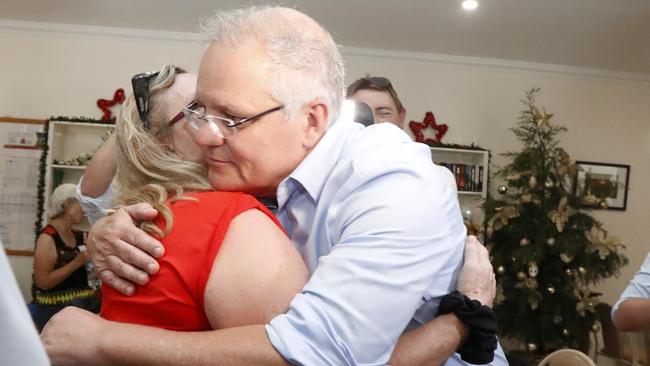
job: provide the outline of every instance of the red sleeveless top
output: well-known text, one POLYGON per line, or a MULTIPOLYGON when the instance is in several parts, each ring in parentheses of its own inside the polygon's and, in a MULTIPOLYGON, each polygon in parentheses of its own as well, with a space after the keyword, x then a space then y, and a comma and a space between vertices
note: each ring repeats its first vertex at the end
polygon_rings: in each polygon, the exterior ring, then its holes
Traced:
MULTIPOLYGON (((147 285, 137 287, 134 296, 125 296, 107 286, 102 286, 103 295, 101 311, 102 317, 114 321, 138 324, 178 331, 199 331, 212 329, 204 311, 204 291, 214 262, 231 221, 239 214, 250 209, 257 209, 263 212, 280 227, 282 226, 267 208, 251 195, 235 192, 203 192, 188 194, 199 201, 180 200, 172 203, 170 207, 174 220, 170 234, 162 239, 165 250, 164 256, 158 260, 160 271, 151 277, 147 285)), ((160 228, 164 229, 163 220, 159 217, 156 222, 160 228)))

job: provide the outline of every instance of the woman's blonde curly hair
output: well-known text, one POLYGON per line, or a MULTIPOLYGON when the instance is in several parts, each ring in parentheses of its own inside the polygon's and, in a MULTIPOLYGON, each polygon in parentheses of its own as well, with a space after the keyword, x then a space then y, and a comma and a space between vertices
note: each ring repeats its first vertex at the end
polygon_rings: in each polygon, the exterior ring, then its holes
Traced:
POLYGON ((149 131, 145 128, 139 116, 133 95, 129 96, 124 103, 116 122, 116 138, 118 149, 116 181, 118 188, 114 203, 117 207, 147 202, 161 214, 165 221, 165 228, 164 232, 151 222, 142 222, 142 228, 150 233, 161 237, 169 233, 173 224, 173 217, 166 203, 188 198, 183 196, 185 191, 204 191, 212 189, 207 178, 206 166, 186 160, 173 150, 171 130, 167 123, 171 117, 165 113, 166 91, 174 83, 176 75, 186 72, 172 65, 165 65, 158 74, 149 83, 150 94, 149 107, 149 131))

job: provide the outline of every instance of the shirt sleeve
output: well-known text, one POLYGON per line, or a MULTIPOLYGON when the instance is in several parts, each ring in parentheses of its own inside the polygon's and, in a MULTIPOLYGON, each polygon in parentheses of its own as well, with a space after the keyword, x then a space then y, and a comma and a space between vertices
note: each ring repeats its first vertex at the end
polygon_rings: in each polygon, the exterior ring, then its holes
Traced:
POLYGON ((112 209, 112 202, 115 195, 115 190, 112 182, 107 190, 100 197, 94 198, 81 194, 81 186, 83 179, 83 175, 76 187, 76 197, 82 208, 91 226, 97 221, 108 214, 108 210, 112 209))
POLYGON ((443 169, 429 164, 424 169, 394 169, 368 177, 358 184, 347 183, 340 187, 341 196, 328 209, 330 241, 335 243, 332 251, 319 259, 318 266, 301 294, 294 298, 287 313, 277 316, 267 326, 267 333, 273 345, 288 361, 302 365, 386 365, 396 343, 426 293, 433 297, 442 296, 455 287, 455 280, 462 261, 466 231, 463 224, 454 187, 443 169), (347 186, 355 187, 346 194, 347 186))
POLYGON ((641 298, 650 299, 650 251, 645 259, 645 260, 640 269, 634 276, 625 290, 624 290, 619 299, 613 306, 611 314, 613 317, 622 302, 629 298, 641 298))

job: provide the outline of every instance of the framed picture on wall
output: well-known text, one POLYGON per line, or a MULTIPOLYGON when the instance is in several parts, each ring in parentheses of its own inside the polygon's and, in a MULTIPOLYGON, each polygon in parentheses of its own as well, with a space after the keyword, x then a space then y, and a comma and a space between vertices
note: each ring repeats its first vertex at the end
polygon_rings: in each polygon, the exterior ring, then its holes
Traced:
POLYGON ((602 163, 582 161, 575 161, 582 168, 578 173, 574 181, 574 192, 578 197, 591 195, 595 196, 597 200, 595 202, 583 203, 585 207, 600 209, 621 210, 626 210, 628 186, 630 171, 630 165, 602 163))

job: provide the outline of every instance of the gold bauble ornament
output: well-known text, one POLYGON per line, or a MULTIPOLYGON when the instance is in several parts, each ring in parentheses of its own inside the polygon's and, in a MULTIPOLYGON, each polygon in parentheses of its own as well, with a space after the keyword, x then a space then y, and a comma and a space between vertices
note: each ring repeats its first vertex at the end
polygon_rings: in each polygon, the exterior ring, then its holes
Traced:
POLYGON ((527 277, 525 273, 523 272, 518 272, 517 275, 517 279, 521 281, 524 281, 527 277))
POLYGON ((578 268, 578 273, 583 276, 587 274, 587 272, 586 268, 585 268, 581 266, 579 267, 578 268))
POLYGON ((573 270, 571 269, 566 269, 565 272, 567 276, 572 276, 573 274, 573 270))
POLYGON ((553 247, 555 245, 556 239, 553 237, 549 237, 551 238, 548 238, 546 242, 549 247, 553 247))
POLYGON ((608 209, 609 206, 608 205, 607 201, 603 200, 604 201, 600 201, 599 205, 601 209, 608 209))
POLYGON ((529 187, 532 189, 535 189, 537 186, 537 180, 535 176, 531 176, 528 183, 529 183, 529 187))
POLYGON ((554 187, 554 182, 550 179, 548 177, 544 183, 544 187, 548 189, 550 189, 554 187))
POLYGON ((498 193, 502 194, 502 195, 507 193, 508 189, 508 187, 504 185, 500 185, 502 186, 499 186, 497 190, 498 190, 498 193))
POLYGON ((501 266, 498 266, 496 272, 499 274, 504 274, 505 272, 505 267, 501 266))
POLYGON ((564 328, 562 332, 564 336, 569 336, 571 334, 570 331, 566 328, 564 328))
POLYGON ((565 253, 560 253, 560 255, 559 256, 563 263, 564 262, 566 264, 570 263, 573 259, 574 257, 573 255, 569 255, 565 253))
POLYGON ((553 286, 549 286, 547 289, 547 291, 551 294, 555 294, 556 291, 554 287, 553 286))
POLYGON ((594 205, 596 204, 598 200, 596 196, 592 194, 588 194, 582 198, 583 202, 587 204, 588 205, 594 205))
POLYGON ((530 243, 529 239, 528 239, 524 237, 520 241, 520 246, 526 246, 530 244, 530 243))
POLYGON ((536 352, 538 348, 536 344, 531 342, 526 344, 526 350, 531 353, 532 353, 536 352))

